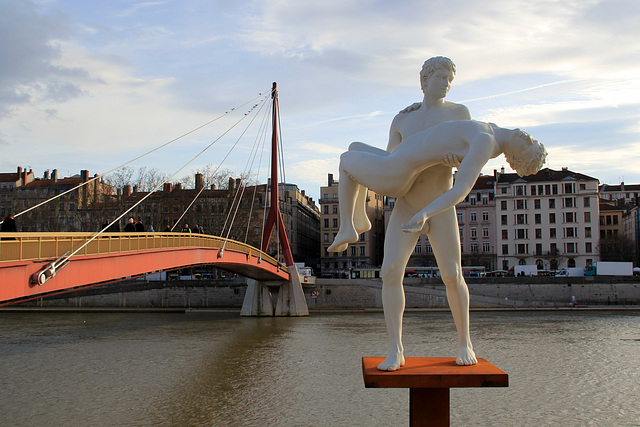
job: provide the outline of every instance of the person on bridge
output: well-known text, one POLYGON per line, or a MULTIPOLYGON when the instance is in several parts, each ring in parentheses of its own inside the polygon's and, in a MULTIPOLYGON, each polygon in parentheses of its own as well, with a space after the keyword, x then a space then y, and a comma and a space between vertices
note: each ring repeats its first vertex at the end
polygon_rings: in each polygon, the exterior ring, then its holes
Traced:
POLYGON ((185 223, 184 226, 181 231, 184 233, 190 233, 192 232, 187 223, 185 223))
MULTIPOLYGON (((18 231, 16 222, 14 218, 14 214, 13 213, 9 213, 5 218, 0 227, 0 232, 16 232, 18 231)), ((16 240, 13 238, 4 238, 1 240, 16 240)))
POLYGON ((136 232, 135 220, 133 218, 129 218, 128 222, 125 227, 124 230, 124 232, 136 232))
POLYGON ((145 228, 143 223, 140 217, 139 218, 138 220, 135 224, 135 231, 138 232, 145 232, 145 228))

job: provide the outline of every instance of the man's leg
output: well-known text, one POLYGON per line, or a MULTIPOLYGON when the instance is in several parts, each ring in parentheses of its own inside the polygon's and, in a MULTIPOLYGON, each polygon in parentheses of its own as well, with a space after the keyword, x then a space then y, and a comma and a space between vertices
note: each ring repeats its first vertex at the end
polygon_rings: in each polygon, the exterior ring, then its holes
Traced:
POLYGON ((428 236, 436 258, 442 279, 446 287, 448 301, 458 333, 458 351, 456 363, 460 365, 474 365, 477 361, 470 338, 469 327, 469 295, 468 288, 462 274, 459 232, 455 209, 451 208, 429 219, 429 227, 428 236))
POLYGON ((385 360, 377 368, 386 371, 394 371, 404 365, 402 337, 402 323, 405 306, 405 297, 403 283, 406 265, 419 237, 419 233, 404 233, 401 228, 402 224, 414 215, 402 199, 398 199, 392 213, 385 237, 384 250, 384 257, 381 274, 383 282, 382 295, 384 314, 389 337, 389 352, 385 360))

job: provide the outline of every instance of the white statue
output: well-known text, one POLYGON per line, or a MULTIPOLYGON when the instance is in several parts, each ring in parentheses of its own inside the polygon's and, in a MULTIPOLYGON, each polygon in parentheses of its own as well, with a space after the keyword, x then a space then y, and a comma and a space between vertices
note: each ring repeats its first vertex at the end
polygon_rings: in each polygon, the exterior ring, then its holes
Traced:
MULTIPOLYGON (((429 219, 442 212, 453 207, 468 195, 487 161, 504 153, 508 162, 520 176, 535 174, 541 169, 547 154, 542 144, 520 129, 511 130, 502 128, 494 124, 471 120, 459 120, 440 124, 408 137, 392 153, 367 151, 347 151, 341 155, 340 168, 339 194, 341 223, 339 232, 328 250, 332 252, 341 252, 347 249, 348 244, 357 242, 359 235, 353 220, 358 209, 362 215, 362 206, 356 206, 356 198, 362 185, 380 194, 398 198, 404 196, 412 187, 417 177, 425 170, 433 166, 444 163, 446 158, 452 155, 461 160, 453 187, 438 197, 417 213, 401 228, 408 233, 424 231, 429 232, 429 219)), ((356 143, 360 148, 362 143, 356 143)))
MULTIPOLYGON (((415 247, 419 233, 406 233, 403 229, 404 224, 412 225, 414 216, 443 194, 452 188, 452 166, 457 166, 459 159, 452 155, 450 150, 445 150, 446 155, 441 163, 412 172, 413 178, 410 185, 397 192, 398 197, 386 233, 382 272, 383 286, 382 293, 385 318, 390 340, 390 349, 385 361, 377 367, 382 370, 393 371, 404 365, 402 338, 402 319, 405 306, 404 291, 402 285, 406 264, 415 247)), ((425 61, 420 74, 421 87, 424 94, 423 101, 404 110, 395 117, 391 125, 387 152, 361 143, 352 143, 348 150, 376 154, 381 158, 386 157, 411 136, 444 122, 471 119, 468 109, 462 105, 451 103, 445 100, 455 74, 455 66, 449 58, 435 57, 425 61)), ((469 335, 469 293, 462 275, 458 225, 454 205, 428 219, 427 226, 423 231, 427 233, 436 257, 458 333, 458 347, 457 364, 468 365, 477 363, 469 335)), ((349 207, 350 202, 340 195, 341 205, 346 202, 347 206, 340 219, 347 229, 355 229, 356 235, 370 229, 371 225, 365 213, 366 188, 341 172, 340 185, 344 182, 351 188, 342 190, 353 200, 353 193, 357 194, 354 207, 349 207)), ((344 250, 345 244, 353 240, 353 230, 343 243, 337 241, 331 246, 332 251, 344 250)), ((429 211, 422 214, 430 215, 429 211)))

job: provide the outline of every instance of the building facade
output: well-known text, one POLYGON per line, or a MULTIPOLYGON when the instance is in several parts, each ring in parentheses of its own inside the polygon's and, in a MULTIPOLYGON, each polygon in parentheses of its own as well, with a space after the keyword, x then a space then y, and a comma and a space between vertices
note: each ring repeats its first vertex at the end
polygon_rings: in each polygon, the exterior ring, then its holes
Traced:
POLYGON ((556 270, 567 267, 584 267, 592 264, 599 259, 598 242, 600 234, 599 222, 598 179, 564 169, 560 171, 545 168, 534 175, 521 177, 514 173, 496 173, 495 186, 498 262, 503 270, 508 270, 516 265, 533 264, 544 270, 556 270))
POLYGON ((323 276, 338 277, 350 277, 351 268, 377 266, 381 264, 384 238, 384 216, 383 197, 368 189, 366 208, 367 214, 372 226, 370 230, 361 234, 358 243, 350 244, 347 250, 341 253, 330 253, 326 250, 332 243, 338 232, 340 223, 338 189, 338 181, 334 180, 333 174, 328 174, 328 185, 320 188, 320 204, 321 220, 320 224, 321 246, 321 271, 323 276))

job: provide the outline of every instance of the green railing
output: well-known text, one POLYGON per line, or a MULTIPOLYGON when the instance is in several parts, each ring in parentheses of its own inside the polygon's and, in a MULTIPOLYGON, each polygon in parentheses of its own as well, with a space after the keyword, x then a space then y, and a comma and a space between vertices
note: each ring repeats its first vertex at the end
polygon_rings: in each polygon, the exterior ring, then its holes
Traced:
POLYGON ((101 255, 135 251, 193 247, 204 248, 215 248, 240 252, 250 256, 261 257, 261 260, 286 271, 285 267, 272 257, 258 249, 249 245, 233 240, 226 240, 221 237, 190 233, 103 233, 90 242, 95 233, 70 233, 0 233, 0 262, 8 262, 56 259, 82 248, 75 256, 101 255))

